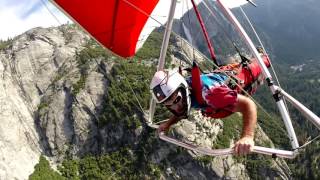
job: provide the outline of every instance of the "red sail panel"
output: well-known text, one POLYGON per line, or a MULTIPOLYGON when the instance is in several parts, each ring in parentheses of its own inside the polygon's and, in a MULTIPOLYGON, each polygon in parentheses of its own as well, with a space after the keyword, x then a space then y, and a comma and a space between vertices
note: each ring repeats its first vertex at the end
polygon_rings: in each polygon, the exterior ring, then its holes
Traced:
POLYGON ((149 16, 157 4, 159 0, 89 0, 52 0, 62 9, 71 17, 104 46, 120 56, 125 57, 129 57, 135 54, 136 47, 139 36, 149 16))

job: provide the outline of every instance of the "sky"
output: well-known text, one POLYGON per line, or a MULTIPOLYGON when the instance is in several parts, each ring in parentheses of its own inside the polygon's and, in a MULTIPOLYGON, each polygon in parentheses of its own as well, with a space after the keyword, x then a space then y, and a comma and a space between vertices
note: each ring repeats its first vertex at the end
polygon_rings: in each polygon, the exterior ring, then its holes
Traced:
MULTIPOLYGON (((35 27, 44 27, 57 26, 71 21, 62 13, 47 0, 0 0, 0 40, 7 40, 8 38, 12 38, 18 35, 23 33, 28 30, 35 27)), ((155 10, 155 14, 163 14, 163 9, 167 10, 170 5, 170 0, 165 0, 159 8, 155 10)), ((235 1, 239 2, 245 0, 227 0, 228 2, 235 1)), ((182 16, 182 12, 177 12, 178 16, 182 16)), ((181 9, 180 7, 176 9, 181 9)))
POLYGON ((47 0, 0 0, 0 39, 5 40, 12 38, 17 35, 21 34, 28 30, 32 28, 42 26, 40 27, 44 27, 57 26, 71 21, 64 15, 47 0))

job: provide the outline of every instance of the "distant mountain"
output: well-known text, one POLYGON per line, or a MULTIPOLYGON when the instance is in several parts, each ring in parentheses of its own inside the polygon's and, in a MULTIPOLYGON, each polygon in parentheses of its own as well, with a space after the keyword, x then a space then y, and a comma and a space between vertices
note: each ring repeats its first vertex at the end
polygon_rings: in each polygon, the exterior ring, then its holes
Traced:
POLYGON ((276 56, 276 60, 283 61, 290 64, 295 64, 308 59, 320 59, 320 53, 319 49, 320 39, 320 25, 319 21, 320 15, 320 1, 314 0, 306 0, 302 1, 296 0, 259 0, 255 2, 258 4, 257 9, 249 5, 245 6, 244 9, 254 24, 260 34, 268 37, 263 38, 268 38, 272 44, 272 54, 276 56))

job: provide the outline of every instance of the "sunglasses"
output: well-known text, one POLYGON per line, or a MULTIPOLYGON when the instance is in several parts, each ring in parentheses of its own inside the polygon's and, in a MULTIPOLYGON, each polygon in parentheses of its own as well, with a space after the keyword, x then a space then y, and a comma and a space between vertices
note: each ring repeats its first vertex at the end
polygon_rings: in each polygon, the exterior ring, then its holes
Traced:
POLYGON ((168 100, 164 102, 164 105, 168 107, 178 104, 182 99, 182 95, 180 91, 179 92, 168 100))

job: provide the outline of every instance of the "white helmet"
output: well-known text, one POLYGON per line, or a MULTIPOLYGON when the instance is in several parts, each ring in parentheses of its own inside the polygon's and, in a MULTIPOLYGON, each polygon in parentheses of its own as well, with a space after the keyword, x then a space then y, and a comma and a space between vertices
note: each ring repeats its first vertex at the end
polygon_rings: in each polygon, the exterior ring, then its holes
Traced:
POLYGON ((177 89, 181 88, 185 90, 185 92, 184 92, 187 102, 187 111, 189 112, 190 107, 191 105, 191 101, 189 96, 190 92, 188 88, 188 84, 185 79, 178 71, 179 70, 172 70, 168 71, 157 71, 153 77, 150 86, 150 90, 153 97, 156 101, 158 103, 162 103, 168 99, 177 89))

